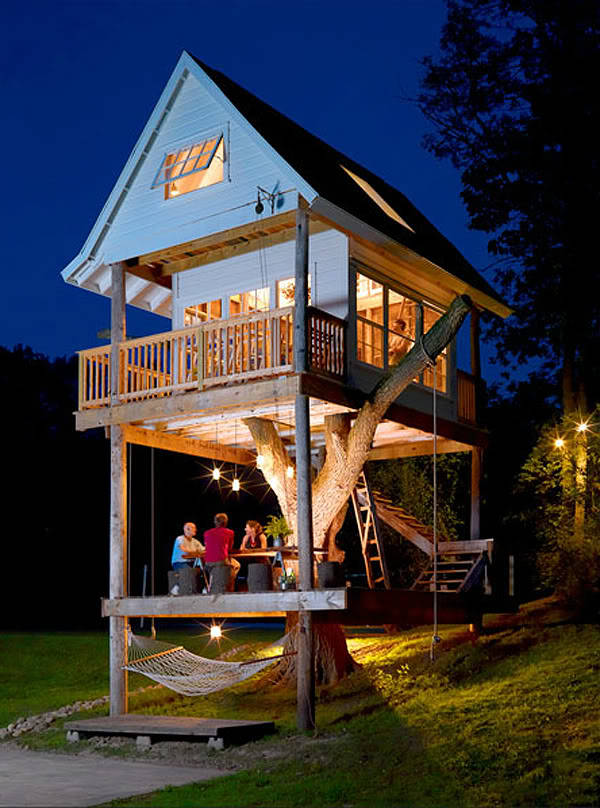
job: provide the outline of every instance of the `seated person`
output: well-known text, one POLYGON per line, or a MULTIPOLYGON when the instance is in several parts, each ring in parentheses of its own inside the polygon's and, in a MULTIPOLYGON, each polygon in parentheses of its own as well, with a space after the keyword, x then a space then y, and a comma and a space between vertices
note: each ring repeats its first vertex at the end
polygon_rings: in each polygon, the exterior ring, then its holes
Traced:
POLYGON ((172 553, 171 564, 174 571, 186 567, 194 567, 195 559, 186 559, 182 556, 187 553, 204 553, 204 547, 201 542, 194 538, 198 529, 195 524, 191 522, 186 522, 183 527, 183 535, 178 536, 175 540, 172 553))
POLYGON ((267 546, 267 539, 259 522, 254 520, 250 520, 246 523, 245 532, 240 548, 241 552, 248 549, 265 549, 267 546))
POLYGON ((407 329, 407 324, 405 320, 399 317, 394 320, 389 339, 389 363, 393 365, 397 364, 402 360, 409 350, 411 346, 407 329))
POLYGON ((217 513, 214 518, 215 527, 205 531, 204 536, 206 551, 204 559, 209 575, 216 566, 229 566, 230 572, 228 591, 234 591, 235 580, 240 568, 240 564, 236 559, 230 558, 229 554, 233 547, 234 532, 227 528, 228 518, 225 513, 217 513))

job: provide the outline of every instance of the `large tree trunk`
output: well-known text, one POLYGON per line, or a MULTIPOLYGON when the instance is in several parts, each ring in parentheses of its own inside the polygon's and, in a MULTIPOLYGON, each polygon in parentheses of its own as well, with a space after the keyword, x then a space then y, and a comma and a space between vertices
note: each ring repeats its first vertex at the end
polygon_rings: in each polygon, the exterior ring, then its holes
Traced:
MULTIPOLYGON (((325 419, 325 435, 326 453, 325 460, 313 483, 312 493, 314 548, 329 548, 331 560, 341 557, 335 555, 335 535, 341 526, 349 498, 367 459, 376 429, 389 407, 400 394, 448 344, 455 335, 471 308, 470 299, 465 296, 455 299, 450 308, 410 352, 380 380, 354 419, 348 414, 330 416, 325 419)), ((297 532, 297 504, 295 479, 287 476, 287 468, 293 464, 273 422, 265 419, 253 417, 244 420, 255 442, 258 454, 262 456, 262 472, 276 495, 282 512, 293 532, 297 532)), ((317 654, 317 666, 321 673, 323 682, 335 681, 353 668, 341 627, 315 626, 315 643, 320 650, 317 654)), ((293 657, 289 657, 284 674, 293 677, 293 657)))

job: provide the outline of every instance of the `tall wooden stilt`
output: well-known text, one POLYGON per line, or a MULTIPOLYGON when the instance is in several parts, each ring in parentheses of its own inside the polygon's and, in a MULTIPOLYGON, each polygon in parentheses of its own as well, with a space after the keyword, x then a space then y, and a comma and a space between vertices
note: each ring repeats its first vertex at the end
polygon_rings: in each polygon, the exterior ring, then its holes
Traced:
MULTIPOLYGON (((300 589, 307 590, 313 589, 313 544, 312 489, 309 396, 297 395, 295 400, 296 432, 297 509, 297 540, 299 556, 299 569, 300 589)), ((308 216, 299 199, 296 221, 296 240, 294 346, 295 369, 299 373, 308 370, 308 319, 307 315, 308 295, 308 216)), ((315 727, 315 667, 312 616, 309 611, 300 611, 298 617, 299 630, 297 670, 297 727, 305 731, 315 727)))
MULTIPOLYGON (((126 443, 122 426, 113 425, 110 432, 111 458, 110 542, 110 568, 109 589, 111 598, 127 595, 126 587, 127 573, 126 565, 127 517, 127 476, 126 443)), ((110 715, 118 715, 127 712, 127 672, 122 669, 126 656, 126 641, 127 619, 112 616, 109 620, 110 648, 110 715)), ((111 404, 117 404, 119 399, 120 379, 119 344, 125 339, 125 273, 121 265, 112 265, 111 335, 111 404)))
POLYGON ((471 540, 476 540, 480 538, 481 527, 480 522, 480 489, 482 470, 483 450, 478 447, 473 447, 471 451, 471 504, 470 527, 470 536, 471 540))

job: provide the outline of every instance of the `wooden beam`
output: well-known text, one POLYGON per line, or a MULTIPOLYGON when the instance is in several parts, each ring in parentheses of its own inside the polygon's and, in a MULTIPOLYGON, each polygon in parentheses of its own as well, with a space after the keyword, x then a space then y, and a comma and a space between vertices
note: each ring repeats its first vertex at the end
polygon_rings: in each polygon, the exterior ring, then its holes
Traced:
MULTIPOLYGON (((126 480, 127 476, 126 457, 126 446, 121 426, 111 429, 110 539, 109 592, 112 599, 126 596, 127 568, 127 503, 126 480)), ((127 620, 121 617, 111 617, 109 623, 110 715, 119 715, 127 712, 127 672, 122 669, 126 659, 126 642, 127 620)))
POLYGON ((102 617, 159 617, 178 617, 193 616, 197 617, 236 616, 280 616, 288 612, 298 611, 333 610, 338 612, 346 608, 347 598, 347 588, 339 589, 322 589, 307 591, 278 591, 258 593, 232 593, 201 595, 161 596, 141 598, 111 598, 102 600, 102 617))
POLYGON ((140 265, 156 263, 194 250, 207 250, 220 247, 227 243, 236 239, 240 239, 270 231, 276 232, 280 227, 293 229, 295 225, 293 212, 286 212, 263 220, 253 222, 213 234, 195 239, 169 247, 142 254, 131 260, 128 264, 140 265))
MULTIPOLYGON (((397 443, 384 445, 373 448, 369 453, 368 460, 375 460, 392 459, 421 456, 429 456, 433 455, 433 440, 422 440, 406 443, 397 443)), ((466 444, 441 438, 437 442, 437 453, 470 452, 472 447, 466 444)))
POLYGON ((471 455, 471 502, 470 525, 470 538, 473 540, 480 538, 480 494, 483 460, 483 450, 474 446, 471 455))
POLYGON ((298 376, 288 375, 259 381, 200 391, 196 390, 176 395, 123 404, 110 408, 98 408, 76 412, 76 430, 83 430, 115 424, 122 424, 157 419, 165 422, 168 418, 197 413, 205 415, 243 407, 250 411, 246 414, 251 415, 251 407, 265 402, 293 400, 298 390, 298 376))
POLYGON ((256 463, 256 455, 252 452, 244 449, 215 444, 196 439, 183 437, 163 432, 126 425, 122 427, 125 439, 129 443, 205 458, 214 459, 242 465, 250 465, 256 463))
MULTIPOLYGON (((368 395, 356 388, 352 388, 334 380, 323 377, 316 374, 305 373, 300 376, 300 388, 301 392, 312 397, 357 410, 368 400, 368 395)), ((437 417, 438 436, 471 446, 477 446, 486 447, 489 442, 489 436, 487 432, 480 428, 437 417)), ((432 434, 433 430, 433 422, 432 415, 394 403, 389 408, 385 414, 385 419, 432 434)))
POLYGON ((171 278, 161 276, 160 270, 149 266, 138 266, 127 267, 128 273, 145 280, 151 282, 171 291, 172 287, 171 278))

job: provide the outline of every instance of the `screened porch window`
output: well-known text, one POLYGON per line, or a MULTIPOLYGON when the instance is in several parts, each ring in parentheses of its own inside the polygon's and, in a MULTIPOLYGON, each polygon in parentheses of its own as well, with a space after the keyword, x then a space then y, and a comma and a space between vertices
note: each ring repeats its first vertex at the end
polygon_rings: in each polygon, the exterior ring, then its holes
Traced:
MULTIPOLYGON (((362 362, 386 370, 402 360, 422 334, 429 330, 442 314, 427 304, 422 304, 367 276, 356 272, 356 341, 357 359, 362 362)), ((438 356, 436 365, 437 389, 442 392, 447 392, 447 349, 438 356)), ((414 381, 433 388, 433 368, 428 368, 414 381)))
POLYGON ((266 287, 258 289, 231 295, 229 299, 229 312, 230 316, 235 316, 247 314, 257 311, 268 311, 269 307, 269 288, 266 287))
POLYGON ((184 326, 191 326, 200 324, 212 320, 221 319, 222 315, 222 307, 221 300, 217 299, 212 301, 186 307, 184 311, 184 326))
POLYGON ((186 146, 177 151, 165 155, 156 176, 152 187, 164 186, 165 199, 173 198, 222 181, 224 177, 224 163, 225 159, 224 140, 222 133, 186 146))
MULTIPOLYGON (((277 308, 282 308, 293 305, 295 301, 295 278, 293 277, 277 281, 277 308)), ((309 273, 308 278, 308 304, 311 305, 311 277, 309 273)))

